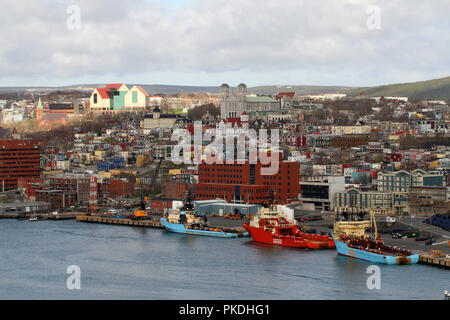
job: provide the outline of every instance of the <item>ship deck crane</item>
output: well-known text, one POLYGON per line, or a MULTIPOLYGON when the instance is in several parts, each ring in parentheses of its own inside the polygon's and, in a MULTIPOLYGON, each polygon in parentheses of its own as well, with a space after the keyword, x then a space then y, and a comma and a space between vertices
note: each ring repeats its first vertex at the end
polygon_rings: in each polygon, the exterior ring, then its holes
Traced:
MULTIPOLYGON (((162 163, 163 159, 164 158, 160 157, 158 162, 154 173, 153 174, 152 179, 150 183, 150 186, 154 186, 156 179, 162 163)), ((144 193, 144 189, 141 189, 141 196, 140 209, 144 211, 145 211, 146 207, 146 203, 148 200, 148 195, 145 196, 144 193)))

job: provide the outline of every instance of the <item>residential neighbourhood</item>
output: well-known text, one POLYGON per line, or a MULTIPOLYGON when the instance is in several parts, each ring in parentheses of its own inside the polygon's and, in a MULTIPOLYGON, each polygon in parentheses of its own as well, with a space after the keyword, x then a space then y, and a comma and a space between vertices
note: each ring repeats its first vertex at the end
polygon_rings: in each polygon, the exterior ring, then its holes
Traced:
MULTIPOLYGON (((269 199, 270 192, 274 192, 276 201, 281 204, 295 204, 298 210, 326 215, 344 211, 367 212, 374 210, 377 214, 387 216, 430 215, 449 212, 450 184, 450 140, 448 134, 450 122, 450 107, 446 101, 411 100, 405 97, 381 97, 349 96, 345 93, 302 95, 295 92, 279 92, 274 95, 253 94, 243 82, 234 89, 227 84, 220 85, 219 94, 192 95, 189 103, 184 95, 156 99, 155 93, 145 91, 141 85, 106 84, 89 92, 70 93, 33 94, 30 99, 2 99, 1 117, 4 128, 0 151, 6 160, 1 165, 2 191, 19 190, 25 202, 48 202, 54 210, 88 210, 90 177, 96 177, 96 200, 100 209, 118 205, 116 197, 124 198, 124 203, 137 204, 142 193, 151 194, 147 204, 150 210, 171 209, 173 201, 183 201, 189 189, 193 191, 197 200, 221 199, 231 203, 249 203, 261 205, 269 199), (242 163, 234 161, 223 164, 192 163, 174 164, 172 156, 176 142, 171 138, 174 130, 184 129, 193 134, 195 123, 200 124, 203 135, 210 128, 225 136, 237 138, 248 129, 278 129, 279 169, 274 175, 260 175, 261 163, 251 164, 248 153, 242 163), (15 152, 17 147, 33 151, 33 161, 24 160, 31 156, 15 152), (33 127, 48 134, 31 140, 33 127), (181 96, 187 103, 181 109, 179 102, 181 96)), ((201 148, 207 150, 209 142, 203 141, 201 148)), ((187 157, 193 160, 194 152, 192 148, 187 157)))

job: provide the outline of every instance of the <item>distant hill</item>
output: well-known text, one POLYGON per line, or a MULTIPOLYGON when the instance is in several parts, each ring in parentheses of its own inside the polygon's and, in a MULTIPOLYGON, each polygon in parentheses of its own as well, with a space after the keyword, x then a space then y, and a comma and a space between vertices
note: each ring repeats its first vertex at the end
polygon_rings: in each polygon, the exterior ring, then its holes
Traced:
MULTIPOLYGON (((333 92, 350 92, 351 87, 329 86, 290 85, 279 86, 281 85, 270 85, 266 86, 260 86, 247 88, 248 93, 270 95, 274 95, 279 92, 294 91, 299 95, 312 94, 317 94, 333 92)), ((192 86, 170 85, 163 85, 155 84, 151 85, 143 84, 138 84, 151 94, 155 94, 159 93, 164 94, 191 93, 195 94, 206 93, 216 94, 221 92, 220 85, 216 86, 192 86)), ((19 92, 38 93, 47 93, 57 91, 91 91, 96 88, 103 87, 107 84, 81 84, 79 85, 75 85, 56 87, 0 87, 0 93, 15 93, 19 92)), ((126 84, 129 88, 135 84, 126 84)), ((232 87, 232 91, 238 89, 232 87)))
POLYGON ((334 86, 329 86, 307 85, 272 85, 268 86, 259 86, 247 88, 248 92, 256 94, 275 95, 279 92, 296 92, 297 95, 322 94, 327 93, 350 93, 352 87, 334 86))
POLYGON ((350 94, 354 96, 358 96, 362 90, 366 96, 406 96, 410 99, 429 100, 450 100, 450 77, 446 77, 444 78, 417 82, 397 84, 360 88, 355 88, 351 90, 350 94))
MULTIPOLYGON (((246 89, 249 93, 269 95, 274 95, 280 92, 295 92, 299 95, 333 93, 346 93, 352 96, 358 96, 362 90, 366 96, 406 96, 410 99, 443 100, 450 100, 450 77, 438 79, 409 83, 396 84, 368 87, 327 86, 313 85, 273 85, 250 87, 246 89)), ((195 94, 206 93, 216 94, 221 92, 220 85, 214 86, 184 86, 180 85, 138 84, 151 94, 172 94, 183 93, 187 94, 191 93, 195 94)), ((75 85, 56 87, 0 87, 0 94, 5 93, 16 93, 20 92, 33 93, 47 93, 60 90, 67 91, 88 91, 90 92, 96 88, 105 86, 105 84, 80 84, 75 85)), ((135 85, 126 83, 130 87, 135 85)), ((231 89, 236 91, 236 88, 231 89)))

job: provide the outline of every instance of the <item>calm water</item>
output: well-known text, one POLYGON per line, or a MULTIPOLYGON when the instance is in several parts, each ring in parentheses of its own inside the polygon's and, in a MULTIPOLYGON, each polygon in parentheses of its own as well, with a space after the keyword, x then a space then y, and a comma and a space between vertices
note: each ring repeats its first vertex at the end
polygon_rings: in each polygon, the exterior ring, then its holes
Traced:
POLYGON ((163 230, 79 223, 72 221, 44 221, 34 222, 10 220, 0 220, 0 299, 442 299, 444 290, 450 290, 450 272, 439 268, 421 265, 403 266, 381 266, 381 290, 368 290, 366 284, 368 263, 338 256, 335 251, 310 251, 255 244, 250 238, 228 239, 172 234, 163 230), (78 265, 81 269, 81 290, 67 290, 66 285, 68 265, 78 265))

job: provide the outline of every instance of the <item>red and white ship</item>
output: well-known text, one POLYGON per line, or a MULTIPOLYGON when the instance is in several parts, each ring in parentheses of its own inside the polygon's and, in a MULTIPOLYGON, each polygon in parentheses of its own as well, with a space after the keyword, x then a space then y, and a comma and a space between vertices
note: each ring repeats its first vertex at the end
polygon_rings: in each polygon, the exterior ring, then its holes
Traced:
POLYGON ((247 230, 254 241, 259 242, 290 247, 294 247, 316 249, 322 249, 335 248, 335 244, 332 237, 323 235, 311 234, 301 231, 296 223, 289 222, 284 216, 280 205, 275 205, 267 208, 261 208, 257 215, 248 223, 244 223, 243 227, 247 230))

